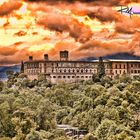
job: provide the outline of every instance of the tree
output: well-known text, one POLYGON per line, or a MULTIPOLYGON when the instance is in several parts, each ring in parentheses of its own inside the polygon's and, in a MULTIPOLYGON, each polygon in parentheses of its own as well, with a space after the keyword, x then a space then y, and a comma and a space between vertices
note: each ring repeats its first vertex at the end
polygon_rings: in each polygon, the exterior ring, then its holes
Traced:
POLYGON ((97 70, 97 74, 99 78, 102 78, 105 74, 105 68, 104 63, 102 57, 99 57, 99 62, 97 70))
POLYGON ((86 135, 83 140, 98 140, 98 138, 92 134, 90 133, 86 135))
POLYGON ((107 140, 111 135, 115 135, 116 134, 118 130, 117 126, 114 122, 107 119, 105 120, 103 120, 97 129, 96 132, 97 137, 101 140, 107 140))
POLYGON ((0 82, 0 91, 2 91, 4 87, 4 84, 1 80, 0 82))

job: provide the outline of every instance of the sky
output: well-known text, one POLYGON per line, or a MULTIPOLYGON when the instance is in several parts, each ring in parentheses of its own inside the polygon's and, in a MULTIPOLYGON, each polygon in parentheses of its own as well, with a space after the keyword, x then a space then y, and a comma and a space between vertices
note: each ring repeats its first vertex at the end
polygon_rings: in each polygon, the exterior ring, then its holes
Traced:
POLYGON ((132 12, 140 12, 140 0, 83 0, 0 0, 0 65, 11 65, 20 63, 22 60, 24 61, 28 60, 28 56, 32 55, 34 59, 43 59, 43 55, 47 53, 49 54, 49 59, 55 60, 59 60, 59 50, 68 50, 70 53, 70 59, 73 60, 88 57, 97 57, 120 52, 128 52, 140 56, 140 14, 134 14, 130 16, 129 14, 118 12, 121 8, 125 8, 127 5, 130 9, 132 6, 132 12))

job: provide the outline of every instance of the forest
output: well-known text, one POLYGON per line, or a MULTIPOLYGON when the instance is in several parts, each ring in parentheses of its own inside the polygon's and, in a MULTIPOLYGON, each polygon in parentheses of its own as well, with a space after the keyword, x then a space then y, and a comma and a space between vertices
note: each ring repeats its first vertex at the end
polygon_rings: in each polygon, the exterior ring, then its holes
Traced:
POLYGON ((65 84, 67 83, 52 84, 47 81, 40 75, 37 80, 30 81, 25 74, 21 73, 17 73, 7 72, 8 80, 4 82, 0 80, 0 140, 69 140, 73 139, 65 134, 64 130, 59 130, 57 127, 58 124, 67 124, 72 126, 81 129, 87 130, 88 133, 81 140, 140 140, 140 76, 131 77, 126 74, 121 75, 123 76, 117 76, 112 79, 107 76, 103 76, 100 78, 94 76, 92 81, 82 81, 77 83, 73 83, 65 84))

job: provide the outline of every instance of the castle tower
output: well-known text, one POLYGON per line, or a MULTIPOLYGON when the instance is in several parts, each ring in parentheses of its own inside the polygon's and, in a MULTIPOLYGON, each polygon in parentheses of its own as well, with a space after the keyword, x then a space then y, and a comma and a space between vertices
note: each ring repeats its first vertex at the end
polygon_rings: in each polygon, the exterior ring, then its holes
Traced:
POLYGON ((48 54, 44 54, 44 60, 47 61, 49 60, 48 54))
POLYGON ((29 61, 32 61, 33 60, 33 56, 29 56, 29 61))
POLYGON ((68 61, 69 57, 69 53, 66 49, 65 51, 60 51, 60 61, 68 61))

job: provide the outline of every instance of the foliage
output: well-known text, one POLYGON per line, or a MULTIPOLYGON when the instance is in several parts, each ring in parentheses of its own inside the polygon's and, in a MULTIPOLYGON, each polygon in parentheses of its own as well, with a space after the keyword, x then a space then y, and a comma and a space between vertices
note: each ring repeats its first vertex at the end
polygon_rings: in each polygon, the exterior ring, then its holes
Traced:
POLYGON ((78 83, 64 84, 66 83, 61 84, 53 85, 40 76, 39 80, 35 80, 31 81, 23 73, 19 74, 14 74, 11 72, 7 72, 9 80, 5 82, 0 82, 0 140, 66 140, 70 140, 70 136, 69 138, 64 131, 57 128, 57 124, 68 124, 88 131, 88 134, 83 137, 83 140, 140 140, 140 82, 139 77, 132 78, 127 75, 123 75, 114 79, 103 75, 100 79, 97 79, 92 82, 91 81, 78 83))
POLYGON ((99 62, 97 72, 98 77, 101 78, 105 75, 105 68, 104 63, 102 57, 99 57, 99 62))

